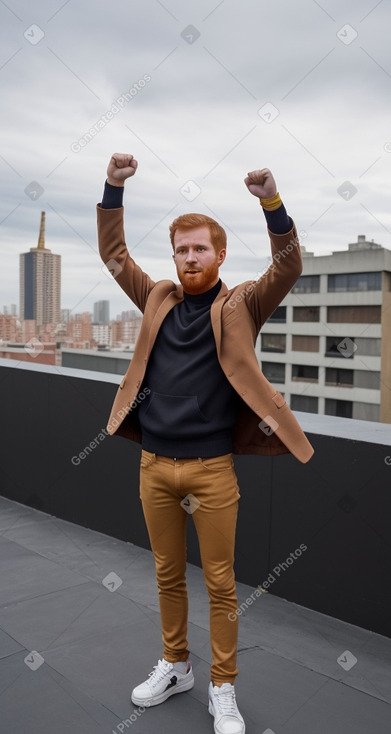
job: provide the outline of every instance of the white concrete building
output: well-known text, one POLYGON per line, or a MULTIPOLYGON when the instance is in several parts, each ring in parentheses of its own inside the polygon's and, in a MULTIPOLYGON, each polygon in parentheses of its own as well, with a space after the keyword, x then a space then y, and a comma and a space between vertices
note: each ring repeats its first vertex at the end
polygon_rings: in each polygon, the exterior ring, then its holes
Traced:
POLYGON ((92 337, 93 341, 100 345, 110 345, 110 331, 109 324, 105 324, 93 323, 92 326, 92 337))
POLYGON ((348 250, 335 252, 327 256, 314 256, 302 247, 303 261, 303 273, 292 290, 263 327, 258 344, 262 369, 268 380, 282 393, 293 410, 391 423, 391 251, 359 235, 357 243, 349 244, 348 250))

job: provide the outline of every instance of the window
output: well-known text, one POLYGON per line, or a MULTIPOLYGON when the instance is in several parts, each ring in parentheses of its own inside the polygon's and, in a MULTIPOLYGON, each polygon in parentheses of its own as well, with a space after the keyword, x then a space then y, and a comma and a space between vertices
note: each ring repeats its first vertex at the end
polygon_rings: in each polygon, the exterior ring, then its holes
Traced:
POLYGON ((319 336, 301 335, 292 335, 292 351, 311 352, 319 352, 319 336))
POLYGON ((380 418, 380 404, 357 402, 353 402, 353 418, 360 420, 375 421, 379 422, 380 418))
POLYGON ((293 411, 294 410, 318 414, 318 398, 316 397, 304 395, 299 395, 291 394, 290 407, 293 411))
POLYGON ((319 322, 319 307, 293 307, 293 322, 319 322))
POLYGON ((300 276, 298 280, 292 289, 292 293, 320 293, 320 275, 306 275, 304 276, 300 276))
POLYGON ((261 351, 271 352, 286 353, 286 334, 273 334, 261 333, 261 351))
POLYGON ((268 319, 268 322, 281 323, 286 323, 286 306, 278 306, 268 319))
POLYGON ((328 276, 328 292, 359 291, 381 290, 382 286, 382 272, 365 272, 363 273, 333 274, 328 276))
POLYGON ((265 377, 272 383, 285 383, 285 363, 262 362, 262 370, 265 377))
POLYGON ((334 386, 353 387, 353 376, 354 372, 353 370, 334 368, 326 368, 325 383, 326 386, 334 386))
POLYGON ((375 371, 357 370, 354 373, 354 386, 356 387, 370 389, 380 390, 380 372, 375 371))
POLYGON ((349 401, 333 399, 326 398, 325 403, 325 415, 337 416, 339 417, 352 418, 352 410, 353 402, 349 401))
POLYGON ((354 339, 343 337, 326 337, 326 351, 325 356, 334 357, 349 358, 353 358, 355 351, 356 341, 354 337, 354 339))
POLYGON ((360 337, 356 337, 354 340, 357 347, 357 353, 362 355, 371 356, 381 356, 381 338, 360 337))
POLYGON ((381 322, 381 306, 329 306, 327 309, 327 321, 331 323, 366 323, 368 324, 381 322))
POLYGON ((302 365, 292 364, 292 380, 298 381, 296 380, 311 382, 318 382, 318 366, 302 365))

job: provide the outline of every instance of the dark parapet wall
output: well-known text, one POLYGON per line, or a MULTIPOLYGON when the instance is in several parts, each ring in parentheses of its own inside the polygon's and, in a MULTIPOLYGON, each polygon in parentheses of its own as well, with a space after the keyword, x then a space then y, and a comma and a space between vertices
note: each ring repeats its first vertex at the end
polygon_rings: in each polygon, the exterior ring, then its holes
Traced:
MULTIPOLYGON (((241 495, 238 519, 235 568, 237 581, 251 585, 255 592, 247 600, 239 599, 241 616, 262 591, 387 636, 391 638, 391 545, 390 541, 391 491, 391 426, 312 415, 307 418, 301 413, 299 419, 316 452, 307 464, 302 464, 289 454, 274 457, 234 456, 241 495), (330 426, 341 427, 332 436, 330 426)), ((141 447, 125 438, 108 436, 105 428, 120 377, 78 370, 0 360, 1 430, 0 492, 3 496, 53 515, 145 548, 150 548, 139 496, 139 463, 141 447)), ((193 521, 189 514, 188 529, 188 561, 200 566, 198 543, 193 521)))

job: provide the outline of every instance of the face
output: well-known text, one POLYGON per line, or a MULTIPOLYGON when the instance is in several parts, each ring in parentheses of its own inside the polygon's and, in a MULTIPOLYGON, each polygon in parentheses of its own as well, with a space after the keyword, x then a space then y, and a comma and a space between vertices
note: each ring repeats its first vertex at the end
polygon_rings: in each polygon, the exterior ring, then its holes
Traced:
POLYGON ((204 225, 187 230, 176 230, 174 237, 174 259, 176 266, 178 278, 183 286, 185 292, 194 295, 200 294, 210 289, 218 282, 219 276, 218 270, 226 255, 226 249, 221 249, 217 255, 210 238, 209 228, 204 225))

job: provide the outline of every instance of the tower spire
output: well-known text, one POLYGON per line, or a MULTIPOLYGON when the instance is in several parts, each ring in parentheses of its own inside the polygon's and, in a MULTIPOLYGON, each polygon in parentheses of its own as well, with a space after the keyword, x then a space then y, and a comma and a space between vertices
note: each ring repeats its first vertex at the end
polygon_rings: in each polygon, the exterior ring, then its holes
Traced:
POLYGON ((37 248, 40 249, 45 249, 45 212, 41 212, 41 216, 40 229, 39 238, 37 248))

